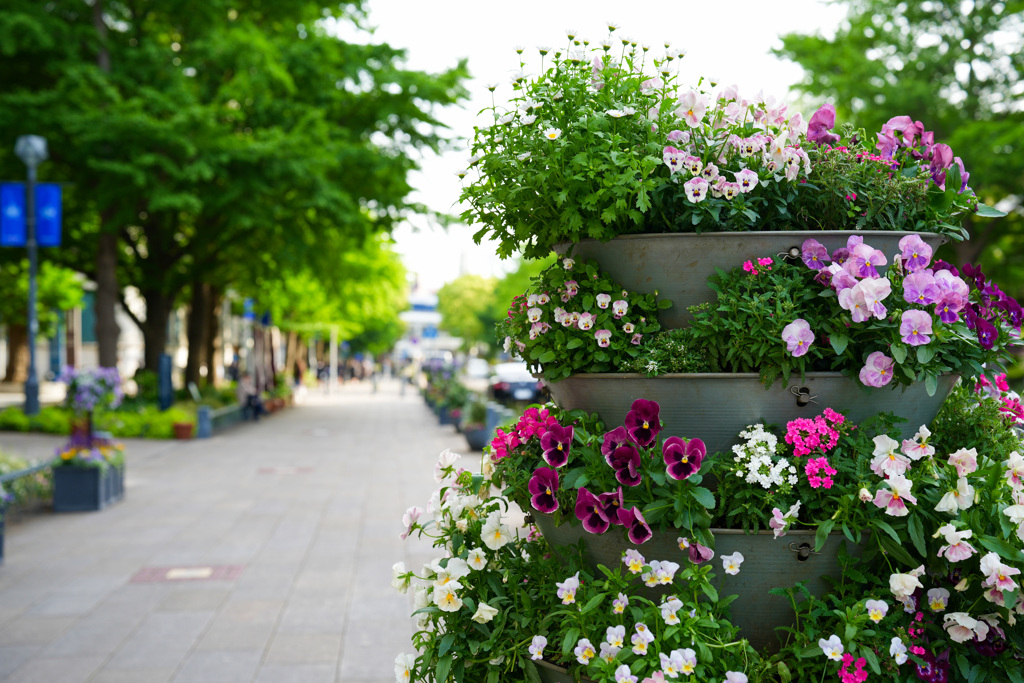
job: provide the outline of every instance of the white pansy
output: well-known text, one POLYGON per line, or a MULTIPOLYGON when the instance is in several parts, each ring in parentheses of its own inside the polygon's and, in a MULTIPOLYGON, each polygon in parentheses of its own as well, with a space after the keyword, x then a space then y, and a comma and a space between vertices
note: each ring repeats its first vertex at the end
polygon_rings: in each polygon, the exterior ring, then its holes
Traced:
POLYGON ((491 621, 498 612, 498 610, 488 605, 484 602, 480 602, 476 611, 472 617, 472 621, 483 624, 491 621))

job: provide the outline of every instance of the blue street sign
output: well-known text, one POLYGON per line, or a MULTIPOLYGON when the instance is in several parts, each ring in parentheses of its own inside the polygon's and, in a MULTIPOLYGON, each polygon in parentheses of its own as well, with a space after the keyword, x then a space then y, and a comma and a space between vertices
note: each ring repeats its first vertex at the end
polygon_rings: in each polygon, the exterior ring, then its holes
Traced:
POLYGON ((25 188, 23 183, 0 183, 0 246, 22 247, 26 246, 26 205, 25 188))
POLYGON ((254 300, 251 298, 245 298, 243 302, 243 318, 246 320, 250 320, 254 321, 256 317, 254 310, 254 300))
POLYGON ((37 243, 39 247, 55 247, 60 246, 61 240, 62 200, 61 185, 54 183, 40 183, 35 186, 36 233, 37 243))

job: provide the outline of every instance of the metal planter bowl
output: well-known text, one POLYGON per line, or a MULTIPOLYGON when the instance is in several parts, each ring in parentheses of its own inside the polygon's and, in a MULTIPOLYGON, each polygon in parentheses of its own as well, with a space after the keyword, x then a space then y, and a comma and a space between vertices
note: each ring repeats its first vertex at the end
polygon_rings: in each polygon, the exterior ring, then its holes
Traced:
POLYGON ((661 438, 673 435, 688 439, 696 437, 704 441, 709 453, 728 451, 739 441, 738 433, 754 423, 782 425, 796 418, 813 418, 828 407, 841 413, 856 423, 880 412, 892 412, 909 420, 901 428, 902 438, 911 438, 919 427, 932 421, 957 380, 956 374, 940 377, 937 393, 929 397, 922 382, 903 389, 898 387, 868 388, 855 380, 834 372, 807 373, 804 382, 795 374, 787 387, 780 380, 766 390, 755 373, 668 374, 652 378, 630 373, 606 373, 578 374, 548 385, 552 399, 560 408, 598 414, 609 430, 622 424, 634 400, 641 398, 655 401, 661 406, 660 417, 664 426, 661 438))
MULTIPOLYGON (((885 253, 890 263, 893 255, 899 253, 898 243, 901 238, 914 233, 893 231, 781 231, 775 232, 683 233, 624 235, 607 242, 588 240, 555 246, 557 253, 571 255, 577 259, 595 259, 608 274, 626 289, 649 293, 657 290, 661 299, 671 300, 674 305, 659 312, 659 321, 668 329, 681 327, 693 320, 687 308, 714 299, 714 292, 707 285, 707 280, 717 269, 730 270, 747 260, 766 256, 777 257, 785 255, 793 248, 799 250, 805 239, 814 238, 831 251, 846 246, 849 237, 855 235, 863 236, 865 242, 885 253)), ((945 236, 933 233, 919 233, 922 239, 934 249, 949 240, 945 236)))

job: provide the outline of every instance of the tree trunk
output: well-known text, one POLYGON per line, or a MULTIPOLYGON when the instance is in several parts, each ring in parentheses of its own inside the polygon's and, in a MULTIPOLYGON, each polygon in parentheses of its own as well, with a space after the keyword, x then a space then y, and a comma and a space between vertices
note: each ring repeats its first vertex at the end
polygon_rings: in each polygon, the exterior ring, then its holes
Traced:
POLYGON ((8 323, 8 362, 4 381, 11 383, 23 383, 27 380, 29 359, 27 336, 27 326, 22 324, 14 324, 8 323))
MULTIPOLYGON (((95 296, 96 334, 98 346, 98 359, 100 367, 117 367, 119 328, 115 315, 116 306, 119 299, 119 291, 117 279, 118 247, 117 235, 106 231, 108 221, 105 216, 101 215, 96 258, 96 279, 97 287, 95 296)), ((107 29, 103 16, 103 0, 96 0, 93 5, 93 23, 99 39, 98 43, 97 64, 102 71, 109 73, 111 68, 109 51, 107 45, 107 29)))
POLYGON ((168 321, 173 305, 173 297, 154 292, 142 292, 146 305, 146 318, 142 325, 142 330, 144 341, 144 367, 155 372, 159 372, 159 358, 166 351, 168 332, 168 321))
POLYGON ((95 293, 96 335, 98 344, 99 366, 104 367, 116 367, 118 358, 118 341, 120 329, 116 320, 115 311, 119 296, 117 277, 117 236, 101 231, 98 240, 96 266, 96 276, 97 288, 95 293))
POLYGON ((208 286, 199 282, 193 282, 191 300, 188 311, 187 324, 187 361, 185 371, 185 383, 193 382, 198 387, 201 380, 201 370, 204 333, 204 328, 206 321, 206 302, 208 291, 208 286))
POLYGON ((206 382, 208 386, 215 387, 219 385, 218 369, 222 366, 222 354, 220 329, 221 307, 221 292, 217 289, 211 287, 206 298, 206 323, 204 327, 204 347, 203 360, 207 368, 206 382))
POLYGON ((299 376, 299 341, 297 332, 291 330, 287 332, 286 342, 286 356, 284 372, 286 377, 292 380, 299 376))

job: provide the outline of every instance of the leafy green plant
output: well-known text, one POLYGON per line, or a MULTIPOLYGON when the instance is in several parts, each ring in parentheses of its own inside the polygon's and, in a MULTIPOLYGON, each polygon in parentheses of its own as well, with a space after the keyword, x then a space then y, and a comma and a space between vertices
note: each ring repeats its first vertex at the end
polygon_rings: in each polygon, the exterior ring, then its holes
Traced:
POLYGON ((27 417, 21 407, 11 406, 0 411, 0 431, 8 431, 25 432, 30 431, 30 421, 28 415, 27 417))
POLYGON ((496 239, 500 256, 507 257, 520 250, 529 258, 545 257, 556 244, 590 238, 605 240, 627 233, 825 229, 895 229, 938 232, 963 240, 964 232, 957 222, 981 208, 982 215, 1004 215, 979 204, 957 157, 909 116, 894 116, 877 135, 844 128, 842 137, 831 133, 836 110, 828 104, 808 119, 767 97, 742 98, 735 88, 700 79, 693 87, 677 82, 677 64, 683 54, 670 50, 660 56, 626 38, 617 38, 611 25, 609 37, 596 45, 572 35, 564 49, 542 49, 540 74, 535 78, 516 73, 508 103, 491 102, 487 125, 477 126, 461 199, 469 205, 462 219, 483 226, 474 237, 496 239))
POLYGON ((534 281, 529 292, 514 299, 505 319, 498 324, 499 336, 505 336, 506 351, 514 349, 546 379, 556 381, 577 372, 609 372, 620 368, 626 361, 639 355, 639 347, 645 337, 661 330, 657 317, 658 309, 670 306, 671 302, 657 299, 657 295, 626 291, 601 270, 593 259, 579 265, 569 257, 544 270, 534 281))

